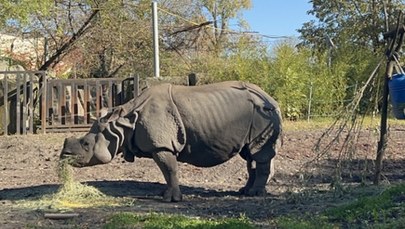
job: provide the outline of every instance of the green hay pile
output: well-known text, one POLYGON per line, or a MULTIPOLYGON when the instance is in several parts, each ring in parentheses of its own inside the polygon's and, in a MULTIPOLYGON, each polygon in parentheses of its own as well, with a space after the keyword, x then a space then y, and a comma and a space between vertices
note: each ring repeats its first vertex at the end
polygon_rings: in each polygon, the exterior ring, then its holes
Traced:
POLYGON ((58 175, 62 185, 56 193, 49 195, 45 195, 39 199, 35 200, 29 200, 21 201, 18 205, 27 208, 63 210, 68 210, 76 208, 85 208, 105 206, 119 206, 132 204, 130 199, 122 198, 117 198, 106 195, 94 187, 83 184, 74 180, 72 168, 65 159, 59 162, 58 171, 58 175))

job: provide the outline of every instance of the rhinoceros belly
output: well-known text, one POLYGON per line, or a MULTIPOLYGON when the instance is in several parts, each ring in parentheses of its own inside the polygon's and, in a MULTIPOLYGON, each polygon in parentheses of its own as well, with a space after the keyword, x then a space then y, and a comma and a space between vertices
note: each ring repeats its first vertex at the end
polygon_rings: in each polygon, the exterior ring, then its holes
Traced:
POLYGON ((246 143, 246 140, 252 120, 253 106, 248 97, 246 91, 235 89, 231 87, 217 88, 211 88, 207 87, 201 89, 192 91, 188 88, 173 93, 173 98, 181 116, 186 132, 186 143, 184 148, 178 157, 179 161, 186 162, 197 166, 206 167, 213 166, 225 162, 240 151, 246 143))

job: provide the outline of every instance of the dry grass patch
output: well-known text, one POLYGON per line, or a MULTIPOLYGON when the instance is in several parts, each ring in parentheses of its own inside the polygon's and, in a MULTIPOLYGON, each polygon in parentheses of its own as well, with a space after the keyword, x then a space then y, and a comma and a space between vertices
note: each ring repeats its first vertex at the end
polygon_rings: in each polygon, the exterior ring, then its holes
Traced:
POLYGON ((70 210, 76 208, 85 208, 105 206, 120 206, 133 204, 133 200, 128 198, 120 198, 108 196, 97 189, 97 188, 83 184, 73 179, 73 171, 67 160, 62 160, 58 167, 58 172, 59 178, 62 184, 58 191, 56 193, 49 195, 45 195, 38 199, 32 200, 27 200, 19 201, 17 205, 24 208, 51 210, 70 210))

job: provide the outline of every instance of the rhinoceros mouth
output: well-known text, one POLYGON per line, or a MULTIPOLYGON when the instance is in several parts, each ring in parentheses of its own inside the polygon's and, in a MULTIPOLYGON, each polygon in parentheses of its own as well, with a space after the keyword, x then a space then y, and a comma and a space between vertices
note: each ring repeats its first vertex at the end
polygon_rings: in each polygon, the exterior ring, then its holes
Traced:
POLYGON ((60 159, 63 160, 68 160, 78 155, 76 155, 71 152, 62 152, 60 156, 60 159))
POLYGON ((66 163, 75 167, 81 167, 84 166, 79 163, 80 157, 77 155, 70 152, 62 152, 62 154, 60 156, 60 162, 66 162, 66 163))

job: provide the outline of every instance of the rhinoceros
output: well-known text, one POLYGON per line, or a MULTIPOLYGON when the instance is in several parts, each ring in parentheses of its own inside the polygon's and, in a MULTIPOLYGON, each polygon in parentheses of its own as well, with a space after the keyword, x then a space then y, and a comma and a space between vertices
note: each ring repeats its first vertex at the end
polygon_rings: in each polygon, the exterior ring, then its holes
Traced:
POLYGON ((122 153, 125 160, 133 162, 135 157, 153 158, 162 172, 167 183, 167 188, 163 194, 163 201, 174 202, 182 200, 177 173, 178 167, 178 162, 184 162, 200 167, 211 167, 225 162, 237 154, 247 161, 248 179, 246 185, 239 190, 241 194, 252 196, 265 195, 266 191, 265 187, 274 170, 272 162, 279 144, 282 128, 282 118, 277 102, 260 88, 254 84, 236 81, 230 81, 200 86, 177 86, 169 84, 162 84, 147 89, 139 96, 109 112, 100 115, 99 119, 95 121, 87 134, 81 138, 66 138, 64 144, 60 158, 70 160, 73 166, 80 167, 109 163, 118 153, 122 153))

